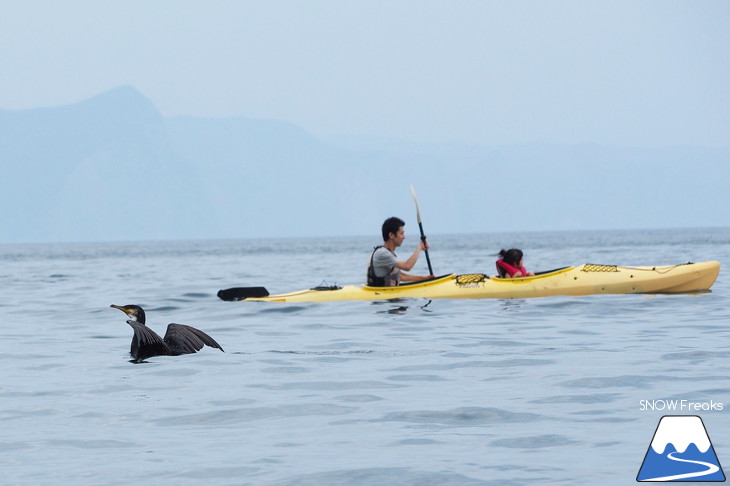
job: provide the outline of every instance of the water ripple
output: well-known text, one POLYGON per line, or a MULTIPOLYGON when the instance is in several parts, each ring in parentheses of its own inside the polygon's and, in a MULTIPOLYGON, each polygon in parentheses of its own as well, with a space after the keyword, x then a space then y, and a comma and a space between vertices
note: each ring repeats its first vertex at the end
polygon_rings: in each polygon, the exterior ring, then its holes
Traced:
POLYGON ((541 420, 543 416, 536 414, 511 412, 503 409, 474 407, 464 407, 446 411, 423 410, 396 412, 385 415, 378 421, 389 421, 462 426, 478 425, 500 423, 520 423, 541 420))
POLYGON ((478 361, 460 362, 447 364, 415 365, 405 366, 391 369, 391 371, 420 371, 431 370, 435 371, 442 370, 444 371, 465 368, 501 368, 542 366, 551 364, 555 362, 554 360, 524 359, 517 359, 512 359, 492 361, 478 361))
POLYGON ((235 424, 241 422, 309 416, 328 416, 349 414, 357 410, 356 408, 326 404, 307 404, 303 405, 287 405, 276 407, 260 407, 223 410, 194 414, 182 415, 160 419, 157 424, 163 426, 178 426, 182 425, 189 426, 218 426, 235 424))
POLYGON ((333 381, 331 382, 297 382, 278 384, 252 384, 247 386, 254 388, 262 388, 270 390, 316 390, 323 391, 332 390, 387 389, 391 389, 403 387, 403 385, 398 385, 375 381, 363 381, 347 382, 333 381))
POLYGON ((514 449, 535 449, 551 447, 559 447, 577 444, 577 441, 573 440, 561 435, 554 435, 551 434, 547 435, 520 437, 494 440, 490 444, 497 447, 502 447, 514 449))
POLYGON ((666 375, 625 375, 613 377, 596 377, 571 380, 562 383, 561 385, 570 388, 624 388, 645 389, 662 382, 668 382, 689 381, 693 382, 706 380, 711 381, 729 378, 711 377, 681 377, 666 375))
POLYGON ((426 471, 416 471, 404 468, 367 468, 361 469, 337 470, 296 476, 280 481, 272 483, 272 486, 313 486, 336 485, 361 486, 395 485, 404 486, 422 486, 427 485, 450 486, 510 486, 524 483, 507 480, 496 481, 475 479, 457 473, 442 473, 426 471))

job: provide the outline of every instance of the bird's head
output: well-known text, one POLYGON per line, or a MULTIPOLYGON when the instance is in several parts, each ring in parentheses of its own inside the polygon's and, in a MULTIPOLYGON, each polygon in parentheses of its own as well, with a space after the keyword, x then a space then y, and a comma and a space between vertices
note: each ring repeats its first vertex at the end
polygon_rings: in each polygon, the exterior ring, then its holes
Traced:
POLYGON ((135 305, 127 305, 121 306, 112 304, 110 307, 115 308, 120 310, 129 316, 130 320, 136 321, 141 324, 145 324, 145 313, 143 309, 139 306, 135 305))

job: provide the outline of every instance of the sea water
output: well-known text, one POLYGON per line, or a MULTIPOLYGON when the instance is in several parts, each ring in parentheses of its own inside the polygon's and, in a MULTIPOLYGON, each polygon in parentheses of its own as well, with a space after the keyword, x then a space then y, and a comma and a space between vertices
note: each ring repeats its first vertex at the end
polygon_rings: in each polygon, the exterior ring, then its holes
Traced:
MULTIPOLYGON (((360 283, 376 238, 340 238, 0 246, 0 371, 0 483, 11 485, 209 484, 214 485, 504 485, 633 484, 662 415, 700 415, 720 461, 730 465, 730 283, 724 268, 711 292, 674 295, 609 295, 508 300, 456 300, 282 304, 219 301, 215 294, 220 288, 264 285, 273 293, 329 284, 360 283), (170 321, 194 325, 213 336, 226 351, 206 348, 196 355, 151 358, 137 365, 128 361, 132 330, 112 304, 137 304, 145 308, 149 327, 162 334, 170 321), (700 403, 700 410, 666 409, 666 403, 700 403)), ((522 247, 528 270, 537 271, 578 264, 662 265, 707 260, 730 262, 730 229, 462 235, 432 235, 430 253, 435 273, 494 273, 495 254, 503 247, 522 247)), ((412 234, 398 254, 408 258, 417 239, 412 234)), ((413 273, 427 273, 423 257, 413 273)))

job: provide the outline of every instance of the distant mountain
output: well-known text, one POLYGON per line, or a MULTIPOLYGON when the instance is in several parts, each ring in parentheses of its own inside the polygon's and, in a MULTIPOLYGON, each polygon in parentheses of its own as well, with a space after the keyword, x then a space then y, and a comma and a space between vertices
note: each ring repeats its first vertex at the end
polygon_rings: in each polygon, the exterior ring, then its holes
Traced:
POLYGON ((13 181, 0 196, 3 207, 13 209, 2 213, 3 241, 26 241, 101 240, 139 238, 194 237, 199 233, 192 222, 201 220, 208 205, 206 194, 193 182, 199 177, 197 169, 176 153, 169 142, 165 121, 149 100, 132 88, 124 87, 70 106, 22 111, 0 111, 0 154, 7 180, 13 181))
POLYGON ((0 194, 0 242, 287 236, 315 236, 372 234, 376 242, 381 221, 392 214, 413 220, 413 206, 407 187, 416 186, 429 233, 664 227, 730 226, 725 208, 730 201, 721 183, 730 181, 730 150, 688 147, 649 149, 538 144, 487 147, 454 143, 422 143, 354 136, 321 138, 285 121, 238 118, 163 117, 148 99, 132 87, 121 87, 72 105, 19 111, 0 110, 0 156, 5 184, 0 194))
MULTIPOLYGON (((354 215, 343 209, 357 199, 356 187, 362 184, 366 187, 373 181, 360 172, 362 165, 345 150, 327 145, 300 128, 289 123, 272 120, 254 120, 241 118, 215 119, 176 117, 167 120, 168 134, 177 151, 204 173, 199 182, 212 203, 218 227, 217 235, 231 237, 239 236, 336 234, 342 232, 342 225, 352 221, 354 215)), ((367 207, 367 201, 361 201, 363 207, 367 207)), ((353 224, 347 230, 357 230, 353 224)))

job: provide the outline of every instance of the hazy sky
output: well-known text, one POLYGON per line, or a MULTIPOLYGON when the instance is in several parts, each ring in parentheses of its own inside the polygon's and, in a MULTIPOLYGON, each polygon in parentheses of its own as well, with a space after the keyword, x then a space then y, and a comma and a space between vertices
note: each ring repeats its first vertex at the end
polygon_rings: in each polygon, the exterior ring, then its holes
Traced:
POLYGON ((165 1, 29 1, 4 3, 0 24, 0 109, 20 109, 71 103, 124 84, 133 85, 150 98, 164 115, 237 116, 275 118, 295 122, 317 135, 348 133, 426 140, 448 140, 503 144, 535 141, 650 146, 684 144, 730 146, 730 1, 414 1, 165 1))

